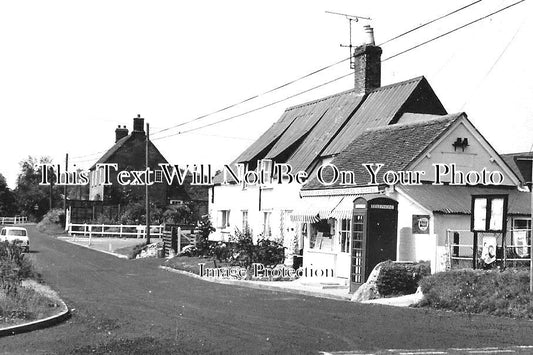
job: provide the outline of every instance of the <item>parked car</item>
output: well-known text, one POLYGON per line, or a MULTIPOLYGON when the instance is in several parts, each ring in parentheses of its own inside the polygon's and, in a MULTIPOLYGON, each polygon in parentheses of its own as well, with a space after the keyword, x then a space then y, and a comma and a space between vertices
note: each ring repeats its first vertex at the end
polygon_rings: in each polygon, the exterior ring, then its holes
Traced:
POLYGON ((5 241, 19 245, 25 252, 29 252, 30 243, 29 240, 28 233, 26 229, 22 227, 4 227, 0 232, 0 241, 4 242, 5 241))

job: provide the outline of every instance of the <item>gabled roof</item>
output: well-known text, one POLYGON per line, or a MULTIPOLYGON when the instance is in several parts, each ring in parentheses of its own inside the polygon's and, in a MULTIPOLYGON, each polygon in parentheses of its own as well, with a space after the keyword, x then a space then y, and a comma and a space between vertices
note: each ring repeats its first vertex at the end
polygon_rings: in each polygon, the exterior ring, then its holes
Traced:
MULTIPOLYGON (((417 106, 416 103, 409 102, 411 98, 419 102, 428 97, 433 93, 433 98, 431 105, 437 107, 431 107, 424 113, 441 114, 446 114, 445 110, 434 94, 426 79, 422 76, 416 78, 386 86, 378 88, 369 93, 367 97, 351 118, 339 133, 321 154, 321 156, 329 156, 338 154, 366 129, 395 123, 403 112, 402 108, 409 106, 417 106), (417 90, 420 97, 412 97, 417 90)), ((421 110, 421 107, 411 108, 421 110)))
POLYGON ((531 163, 520 163, 521 159, 533 159, 533 152, 523 152, 521 153, 517 153, 501 154, 500 156, 519 178, 522 183, 526 183, 531 181, 531 163))
POLYGON ((530 215, 530 193, 517 190, 517 188, 491 187, 467 186, 453 186, 447 185, 437 186, 430 184, 425 184, 421 185, 404 185, 399 187, 399 189, 425 208, 435 213, 448 214, 470 214, 471 206, 471 195, 496 194, 508 194, 508 213, 512 215, 530 215))
POLYGON ((91 166, 90 170, 93 170, 96 166, 98 164, 103 164, 108 162, 112 155, 124 146, 127 141, 131 139, 132 135, 133 134, 130 134, 122 138, 113 145, 93 166, 91 166))
MULTIPOLYGON (((366 130, 355 139, 336 157, 332 160, 331 164, 336 166, 340 171, 353 171, 355 175, 354 181, 359 185, 367 186, 370 180, 370 175, 362 164, 384 164, 378 174, 378 182, 386 171, 391 170, 397 171, 404 170, 450 127, 464 113, 458 113, 438 117, 428 120, 411 123, 390 125, 366 130)), ((340 187, 339 181, 332 185, 324 186, 315 178, 305 185, 303 189, 323 189, 340 187)), ((331 181, 333 173, 331 169, 324 169, 324 181, 331 181)))
MULTIPOLYGON (((118 141, 107 151, 100 158, 96 163, 91 166, 89 170, 95 169, 97 164, 112 163, 116 163, 115 161, 111 161, 115 153, 122 149, 126 149, 125 147, 130 141, 134 140, 138 133, 137 132, 133 132, 128 135, 122 138, 118 141)), ((163 161, 157 161, 156 164, 163 163, 169 163, 162 155, 152 141, 149 141, 150 149, 150 153, 155 152, 162 157, 163 161)), ((145 137, 143 134, 142 139, 144 142, 145 137)))
POLYGON ((434 114, 446 114, 446 111, 423 76, 378 88, 365 95, 360 94, 354 89, 303 104, 288 108, 279 120, 275 123, 256 141, 235 159, 234 163, 254 162, 259 159, 270 158, 277 162, 288 162, 294 170, 307 170, 320 157, 338 154, 360 134, 366 129, 395 123, 404 111, 419 112, 434 114))

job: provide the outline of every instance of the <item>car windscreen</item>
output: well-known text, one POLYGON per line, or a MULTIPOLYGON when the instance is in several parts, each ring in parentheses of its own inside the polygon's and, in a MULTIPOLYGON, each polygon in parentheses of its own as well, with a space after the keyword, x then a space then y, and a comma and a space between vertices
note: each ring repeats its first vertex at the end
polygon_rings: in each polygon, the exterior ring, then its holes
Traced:
POLYGON ((13 236, 26 236, 26 231, 24 230, 8 230, 8 234, 6 235, 13 236))

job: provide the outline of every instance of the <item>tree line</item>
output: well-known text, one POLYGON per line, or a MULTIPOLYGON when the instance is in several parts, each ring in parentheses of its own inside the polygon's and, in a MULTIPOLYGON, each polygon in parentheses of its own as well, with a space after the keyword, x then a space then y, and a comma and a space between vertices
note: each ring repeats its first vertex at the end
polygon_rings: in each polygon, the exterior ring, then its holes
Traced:
POLYGON ((41 178, 41 169, 38 164, 51 164, 52 160, 48 157, 30 157, 20 162, 20 169, 14 189, 10 189, 4 176, 0 173, 0 216, 7 216, 24 215, 31 219, 38 220, 52 208, 62 206, 63 191, 62 187, 52 185, 48 186, 39 185, 41 178), (52 207, 49 203, 52 202, 52 207))

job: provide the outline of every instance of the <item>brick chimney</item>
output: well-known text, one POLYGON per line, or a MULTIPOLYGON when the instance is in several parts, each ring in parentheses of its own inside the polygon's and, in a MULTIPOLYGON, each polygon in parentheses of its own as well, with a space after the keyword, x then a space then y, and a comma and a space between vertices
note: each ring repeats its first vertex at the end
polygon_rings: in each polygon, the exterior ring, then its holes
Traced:
POLYGON ((115 142, 115 143, 119 141, 121 139, 127 136, 129 133, 128 128, 127 130, 126 126, 121 127, 120 125, 116 128, 115 133, 115 137, 116 135, 115 142))
POLYGON ((133 129, 132 133, 140 133, 144 134, 144 118, 141 118, 139 113, 135 119, 134 117, 133 129))
POLYGON ((382 49, 375 45, 373 29, 367 24, 364 29, 367 36, 366 43, 355 48, 354 55, 354 67, 355 75, 354 88, 360 93, 367 93, 381 86, 381 59, 382 49))

